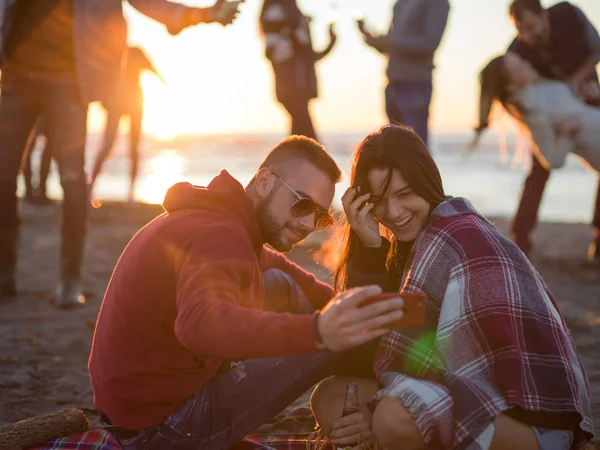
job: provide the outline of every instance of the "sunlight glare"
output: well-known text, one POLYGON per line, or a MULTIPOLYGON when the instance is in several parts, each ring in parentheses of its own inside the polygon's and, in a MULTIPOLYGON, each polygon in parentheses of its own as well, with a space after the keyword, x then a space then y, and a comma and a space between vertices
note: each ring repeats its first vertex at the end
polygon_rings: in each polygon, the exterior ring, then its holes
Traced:
POLYGON ((172 185, 182 180, 182 176, 184 168, 184 160, 175 150, 169 149, 165 149, 152 158, 148 163, 151 173, 143 178, 142 184, 139 185, 136 191, 136 198, 147 203, 162 203, 166 192, 172 185))

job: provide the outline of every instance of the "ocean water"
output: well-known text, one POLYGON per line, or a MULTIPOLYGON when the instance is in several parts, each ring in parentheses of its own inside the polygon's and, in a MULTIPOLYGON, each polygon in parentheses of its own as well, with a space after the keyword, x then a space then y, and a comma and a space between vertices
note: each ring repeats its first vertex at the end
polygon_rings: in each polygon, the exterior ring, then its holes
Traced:
MULTIPOLYGON (((265 155, 283 135, 212 135, 182 136, 165 142, 147 135, 143 140, 140 173, 135 192, 135 200, 160 204, 168 187, 179 181, 187 181, 199 185, 205 185, 222 169, 226 169, 242 183, 248 182, 265 155)), ((446 191, 450 195, 468 197, 482 213, 490 216, 510 218, 514 214, 531 159, 526 150, 518 151, 514 136, 506 136, 508 151, 503 155, 497 136, 490 135, 482 142, 478 151, 468 156, 465 151, 471 137, 467 135, 432 134, 431 148, 442 175, 446 191)), ((541 220, 567 222, 590 222, 597 181, 596 175, 582 166, 576 158, 570 156, 565 167, 553 172, 547 185, 540 213, 541 220)), ((93 196, 101 200, 125 200, 129 186, 129 163, 126 136, 121 136, 117 141, 113 152, 96 184, 93 196)), ((348 174, 351 154, 365 134, 324 134, 321 139, 344 171, 348 174)), ((99 143, 98 134, 90 134, 88 139, 86 168, 90 171, 99 143)), ((62 193, 54 163, 48 187, 50 197, 60 198, 62 193)), ((334 204, 340 206, 339 199, 348 185, 348 175, 338 186, 334 204)), ((34 152, 34 168, 37 163, 39 152, 34 152)), ((38 141, 37 149, 43 143, 38 141)), ((24 189, 21 182, 20 193, 24 189)))

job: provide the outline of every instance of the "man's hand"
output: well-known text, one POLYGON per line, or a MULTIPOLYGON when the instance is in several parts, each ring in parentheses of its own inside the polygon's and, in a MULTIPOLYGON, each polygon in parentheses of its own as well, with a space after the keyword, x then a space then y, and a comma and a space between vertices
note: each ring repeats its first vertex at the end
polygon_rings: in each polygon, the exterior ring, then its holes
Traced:
POLYGON ((363 405, 358 412, 352 414, 338 419, 333 424, 333 429, 330 437, 332 444, 338 447, 342 447, 352 446, 350 450, 358 450, 370 448, 375 442, 375 438, 371 430, 372 414, 367 407, 363 405))
POLYGON ((244 0, 217 0, 213 6, 205 8, 188 8, 184 11, 180 28, 169 28, 168 30, 171 34, 176 35, 184 29, 188 27, 197 25, 203 23, 212 23, 216 22, 225 26, 231 24, 235 19, 239 12, 239 6, 244 0))
POLYGON ((317 320, 318 331, 325 348, 334 351, 342 351, 355 348, 367 342, 387 334, 390 330, 383 328, 388 324, 401 319, 403 315, 403 302, 400 296, 371 304, 367 306, 358 308, 358 305, 368 298, 381 293, 381 287, 372 285, 364 287, 354 288, 338 294, 323 308, 317 320))

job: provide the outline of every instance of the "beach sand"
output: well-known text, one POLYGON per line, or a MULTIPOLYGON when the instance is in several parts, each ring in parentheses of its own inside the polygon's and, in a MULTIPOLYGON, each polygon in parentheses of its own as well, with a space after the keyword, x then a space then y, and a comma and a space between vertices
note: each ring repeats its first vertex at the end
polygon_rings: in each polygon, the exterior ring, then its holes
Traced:
MULTIPOLYGON (((84 289, 88 297, 88 306, 74 310, 56 310, 49 302, 58 274, 60 208, 56 206, 42 207, 23 206, 22 245, 20 255, 18 278, 20 294, 18 298, 0 303, 0 427, 29 417, 73 406, 84 409, 92 418, 95 414, 87 370, 87 361, 92 338, 91 324, 95 321, 105 289, 117 259, 131 237, 146 223, 162 211, 160 206, 153 205, 112 203, 91 211, 89 235, 86 250, 84 276, 84 289)), ((588 265, 584 258, 591 235, 590 227, 582 224, 542 223, 535 234, 536 249, 532 257, 533 262, 548 283, 570 328, 590 380, 596 432, 600 432, 600 268, 588 265)), ((329 280, 329 270, 314 261, 314 253, 319 249, 318 236, 290 252, 291 258, 324 280, 329 280)), ((508 225, 506 220, 491 220, 505 233, 508 225)))

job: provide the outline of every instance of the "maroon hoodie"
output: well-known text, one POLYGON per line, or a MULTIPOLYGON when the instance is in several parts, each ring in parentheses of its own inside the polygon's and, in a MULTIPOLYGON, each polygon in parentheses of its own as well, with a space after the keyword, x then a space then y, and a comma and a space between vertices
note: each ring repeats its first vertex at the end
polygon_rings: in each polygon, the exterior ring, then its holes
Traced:
POLYGON ((252 203, 242 186, 224 170, 205 189, 185 183, 176 184, 166 194, 164 205, 166 212, 141 229, 130 242, 119 259, 107 289, 98 318, 89 363, 89 370, 96 406, 118 426, 129 429, 142 430, 161 423, 215 374, 225 359, 237 360, 292 355, 316 351, 312 316, 260 311, 263 298, 262 272, 270 268, 278 268, 293 276, 316 308, 322 307, 333 295, 332 289, 277 252, 264 247, 252 203))

